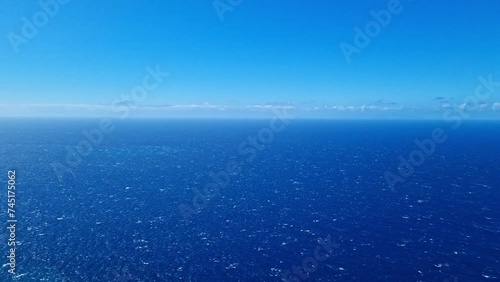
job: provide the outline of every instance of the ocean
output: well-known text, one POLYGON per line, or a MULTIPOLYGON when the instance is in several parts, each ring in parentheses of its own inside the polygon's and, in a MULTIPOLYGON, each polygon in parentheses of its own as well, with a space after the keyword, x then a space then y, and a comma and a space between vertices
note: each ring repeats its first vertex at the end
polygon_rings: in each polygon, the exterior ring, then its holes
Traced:
POLYGON ((4 223, 0 237, 2 252, 0 281, 289 281, 498 281, 500 277, 500 121, 466 121, 457 128, 443 121, 351 120, 295 120, 274 124, 267 120, 133 119, 108 123, 95 119, 24 119, 0 119, 0 213, 4 223), (15 272, 11 273, 9 239, 12 235, 9 207, 15 210, 15 272), (8 197, 9 171, 15 171, 15 196, 8 197), (15 198, 15 205, 8 206, 8 198, 15 198))

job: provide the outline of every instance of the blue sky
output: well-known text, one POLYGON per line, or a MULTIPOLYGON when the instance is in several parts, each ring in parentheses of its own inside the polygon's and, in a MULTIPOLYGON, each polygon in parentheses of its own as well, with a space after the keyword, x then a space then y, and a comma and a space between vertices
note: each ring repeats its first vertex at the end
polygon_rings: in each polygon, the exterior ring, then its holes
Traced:
MULTIPOLYGON (((401 105, 405 107, 435 107, 437 96, 449 101, 458 101, 472 94, 480 76, 491 75, 500 82, 500 30, 500 1, 400 1, 400 12, 392 15, 389 23, 358 53, 352 55, 348 63, 339 45, 343 42, 354 45, 355 27, 362 29, 374 19, 371 11, 386 10, 390 1, 303 1, 293 0, 281 1, 245 0, 224 13, 222 21, 212 1, 179 0, 149 1, 84 1, 72 0, 65 4, 58 3, 58 9, 32 37, 13 48, 12 34, 22 36, 23 17, 33 23, 35 14, 44 10, 40 3, 51 2, 0 0, 0 105, 34 104, 109 104, 141 83, 147 66, 158 66, 170 75, 142 101, 142 105, 225 105, 241 107, 249 105, 286 104, 324 106, 401 105)), ((493 105, 500 100, 497 93, 484 102, 493 105)), ((231 0, 220 0, 221 4, 231 0)))

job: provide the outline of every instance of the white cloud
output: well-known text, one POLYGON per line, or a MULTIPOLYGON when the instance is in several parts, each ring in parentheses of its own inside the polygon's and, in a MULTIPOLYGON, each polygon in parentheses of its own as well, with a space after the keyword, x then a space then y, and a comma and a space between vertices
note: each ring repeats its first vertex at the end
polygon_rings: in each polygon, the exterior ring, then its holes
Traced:
POLYGON ((277 105, 268 104, 264 105, 253 105, 245 106, 245 108, 265 109, 269 109, 273 108, 278 109, 295 109, 295 107, 290 105, 277 105))
POLYGON ((444 109, 448 109, 452 107, 452 105, 448 102, 444 102, 439 106, 444 109))
MULTIPOLYGON (((403 112, 401 113, 410 112, 414 114, 420 112, 424 113, 429 110, 439 110, 439 108, 430 106, 415 107, 415 106, 404 107, 396 103, 387 103, 380 101, 358 105, 340 105, 310 104, 295 105, 288 103, 280 104, 276 103, 245 105, 212 104, 208 103, 192 104, 150 105, 139 105, 126 101, 119 104, 121 111, 117 112, 118 108, 114 107, 110 104, 57 104, 53 103, 39 104, 0 104, 0 116, 62 116, 66 117, 75 116, 104 117, 116 117, 123 113, 123 107, 129 107, 131 115, 144 116, 191 116, 206 115, 211 116, 221 113, 233 115, 240 114, 252 116, 271 113, 271 109, 288 110, 305 115, 322 115, 327 116, 358 115, 363 116, 380 113, 403 112)), ((478 110, 482 112, 490 111, 500 111, 500 102, 494 103, 481 103, 478 110)), ((441 103, 441 109, 453 107, 454 106, 447 102, 441 103)), ((455 107, 466 108, 465 103, 455 107)))
POLYGON ((178 105, 173 105, 167 106, 167 108, 180 109, 225 109, 230 108, 232 107, 228 105, 224 105, 204 104, 180 104, 178 105))

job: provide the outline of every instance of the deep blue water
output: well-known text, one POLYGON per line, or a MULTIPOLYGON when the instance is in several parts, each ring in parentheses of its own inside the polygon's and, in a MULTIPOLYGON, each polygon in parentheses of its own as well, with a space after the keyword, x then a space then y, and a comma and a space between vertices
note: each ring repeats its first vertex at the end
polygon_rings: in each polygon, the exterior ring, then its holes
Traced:
POLYGON ((330 238, 330 256, 321 261, 308 259, 309 281, 497 281, 500 277, 500 122, 467 122, 456 131, 443 121, 340 121, 294 120, 281 132, 276 132, 272 141, 258 150, 247 144, 239 145, 270 125, 266 120, 203 121, 199 120, 132 120, 114 123, 116 128, 69 172, 62 172, 62 183, 54 169, 55 162, 67 166, 67 147, 74 148, 84 137, 80 131, 97 128, 99 120, 5 120, 0 120, 0 177, 2 181, 0 197, 2 221, 7 228, 7 169, 15 168, 17 173, 17 263, 15 276, 7 273, 7 230, 1 231, 2 256, 0 281, 282 281, 284 271, 301 273, 288 281, 301 281, 306 275, 301 263, 318 249, 321 255, 328 254, 325 239, 330 238), (385 171, 397 172, 400 154, 406 158, 417 148, 413 139, 426 139, 439 126, 448 136, 403 183, 399 183, 391 190, 384 176, 385 171), (224 171, 231 160, 240 165, 241 172, 230 175, 226 186, 204 192, 205 185, 214 182, 209 174, 224 171))

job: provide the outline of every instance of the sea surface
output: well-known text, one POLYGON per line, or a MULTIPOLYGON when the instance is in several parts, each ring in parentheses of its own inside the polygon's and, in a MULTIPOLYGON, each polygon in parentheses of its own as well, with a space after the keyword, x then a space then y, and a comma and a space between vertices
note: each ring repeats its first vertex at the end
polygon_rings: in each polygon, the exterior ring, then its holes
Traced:
POLYGON ((113 132, 94 135, 94 145, 81 131, 94 132, 102 121, 95 119, 0 119, 0 214, 3 227, 0 234, 1 258, 0 281, 198 281, 202 282, 239 281, 500 281, 500 121, 465 121, 458 129, 443 121, 397 121, 291 120, 273 125, 267 120, 140 120, 112 121, 113 132), (430 139, 437 128, 447 139, 438 144, 412 172, 391 188, 385 177, 387 171, 399 176, 400 156, 407 159, 419 148, 414 141, 430 139), (16 169, 16 270, 14 275, 8 273, 7 172, 16 169))

